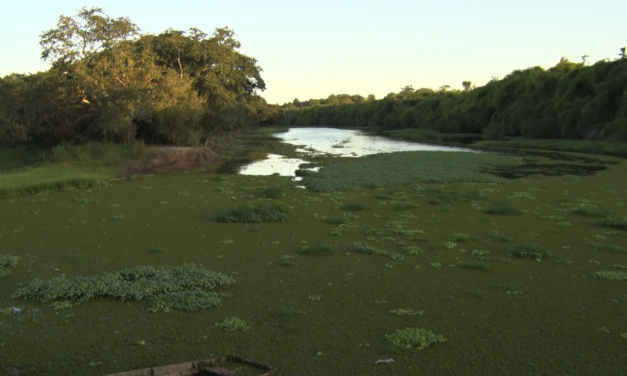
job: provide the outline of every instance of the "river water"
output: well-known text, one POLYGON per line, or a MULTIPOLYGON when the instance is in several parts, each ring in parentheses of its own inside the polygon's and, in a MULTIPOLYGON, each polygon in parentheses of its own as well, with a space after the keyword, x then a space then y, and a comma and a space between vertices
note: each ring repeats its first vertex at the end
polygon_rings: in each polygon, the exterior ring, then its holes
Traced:
MULTIPOLYGON (((330 155, 340 157, 358 157, 380 153, 388 153, 404 151, 439 151, 462 152, 475 152, 468 149, 432 145, 410 142, 393 140, 379 136, 370 135, 358 130, 312 127, 301 127, 297 128, 290 128, 287 132, 272 134, 282 142, 297 146, 297 152, 303 156, 330 155)), ((299 158, 291 158, 278 154, 269 153, 262 159, 243 164, 224 172, 238 173, 244 175, 268 175, 277 174, 283 176, 295 176, 294 172, 299 169, 299 165, 309 162, 299 158)))

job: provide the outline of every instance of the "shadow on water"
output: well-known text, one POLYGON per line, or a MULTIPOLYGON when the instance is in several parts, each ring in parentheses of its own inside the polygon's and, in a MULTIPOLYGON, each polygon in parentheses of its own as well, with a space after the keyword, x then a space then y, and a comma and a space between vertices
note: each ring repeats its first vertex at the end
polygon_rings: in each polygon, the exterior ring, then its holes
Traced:
POLYGON ((596 165, 592 166, 587 166, 563 164, 557 164, 551 165, 532 163, 527 163, 517 168, 511 169, 489 171, 490 174, 498 176, 502 178, 511 179, 518 179, 533 175, 554 176, 563 176, 567 175, 584 176, 594 175, 596 172, 605 170, 606 166, 600 166, 596 165))

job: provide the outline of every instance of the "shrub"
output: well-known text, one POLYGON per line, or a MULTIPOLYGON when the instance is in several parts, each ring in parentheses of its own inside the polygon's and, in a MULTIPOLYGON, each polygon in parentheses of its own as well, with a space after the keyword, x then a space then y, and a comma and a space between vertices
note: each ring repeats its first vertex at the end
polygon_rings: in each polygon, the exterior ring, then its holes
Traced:
POLYGON ((248 202, 237 206, 230 211, 217 217, 217 221, 229 223, 240 222, 248 223, 253 222, 286 222, 291 213, 291 207, 286 204, 279 201, 259 201, 257 202, 248 202))
POLYGON ((431 331, 421 328, 412 328, 408 327, 397 331, 391 334, 385 335, 387 340, 394 348, 403 349, 416 349, 421 350, 432 344, 445 342, 447 340, 441 335, 436 335, 431 331))
POLYGON ((537 246, 525 243, 519 243, 512 247, 507 251, 508 255, 516 257, 524 258, 541 259, 550 257, 550 252, 544 248, 537 246))
POLYGON ((19 257, 6 254, 0 254, 0 277, 6 276, 11 274, 11 271, 7 270, 7 268, 17 266, 19 262, 19 257))

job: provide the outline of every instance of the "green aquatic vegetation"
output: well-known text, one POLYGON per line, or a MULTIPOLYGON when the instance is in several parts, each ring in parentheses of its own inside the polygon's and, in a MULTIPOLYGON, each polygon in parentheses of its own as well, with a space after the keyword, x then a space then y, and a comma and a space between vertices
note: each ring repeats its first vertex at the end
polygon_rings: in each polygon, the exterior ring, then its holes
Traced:
POLYGON ((460 268, 471 269, 486 271, 490 270, 490 268, 488 264, 479 262, 465 262, 457 264, 460 268))
POLYGON ((120 221, 124 219, 125 218, 124 215, 120 214, 119 215, 115 215, 110 218, 114 221, 120 221))
POLYGON ((452 237, 455 242, 467 242, 472 240, 472 237, 466 234, 459 233, 455 233, 452 237))
POLYGON ((348 248, 352 251, 354 252, 366 254, 381 255, 386 255, 388 251, 381 250, 371 246, 367 244, 363 244, 358 242, 354 242, 350 244, 349 244, 348 248))
POLYGON ((292 213, 292 210, 290 206, 280 201, 258 201, 254 202, 248 202, 238 205, 228 212, 218 215, 217 221, 221 222, 230 223, 241 222, 246 223, 269 222, 286 222, 292 213))
POLYGON ((627 253, 627 250, 619 246, 607 244, 598 243, 594 243, 590 245, 596 249, 596 250, 601 251, 617 253, 627 253))
POLYGON ((190 312, 212 308, 220 306, 221 302, 216 293, 208 292, 198 289, 194 289, 192 290, 188 290, 156 295, 150 298, 148 311, 153 312, 159 312, 157 311, 169 312, 173 310, 182 310, 188 312, 190 312))
POLYGON ((250 330, 250 326, 243 320, 236 317, 230 317, 232 318, 227 318, 221 322, 216 322, 214 325, 215 328, 219 328, 228 331, 242 331, 246 332, 246 331, 250 330))
POLYGON ((437 268, 441 268, 442 266, 442 264, 438 262, 432 262, 431 261, 430 266, 437 268))
MULTIPOLYGON (((503 156, 485 153, 455 153, 432 151, 411 151, 371 155, 353 160, 327 164, 317 172, 306 173, 302 181, 305 186, 315 191, 343 191, 356 188, 374 188, 395 184, 463 182, 498 182, 502 179, 484 172, 496 167, 514 166, 521 163, 522 159, 518 157, 503 156)), ((297 170, 298 173, 306 170, 297 170)))
POLYGON ((444 341, 448 340, 441 335, 436 335, 431 331, 421 328, 413 328, 407 327, 407 328, 393 332, 395 333, 385 335, 385 337, 392 347, 398 349, 414 349, 421 350, 433 344, 446 342, 444 341))
POLYGON ((148 248, 148 252, 153 253, 160 253, 166 250, 164 249, 166 248, 155 246, 151 246, 149 247, 148 248))
POLYGON ((400 309, 399 309, 392 309, 394 310, 389 310, 388 313, 398 315, 406 315, 413 316, 417 315, 421 316, 424 315, 425 311, 423 310, 400 309))
POLYGON ((486 256, 490 254, 492 252, 484 250, 478 250, 476 249, 472 251, 472 255, 477 256, 486 256))
POLYGON ((387 263, 383 265, 385 266, 384 267, 391 269, 395 266, 392 265, 387 263))
POLYGON ((506 253, 510 256, 522 258, 541 259, 547 258, 551 255, 549 251, 542 247, 526 243, 519 243, 510 248, 506 253))
POLYGON ((346 204, 341 205, 337 208, 340 210, 351 211, 362 211, 371 210, 373 209, 363 204, 357 203, 348 203, 346 204))
POLYGON ((560 216, 555 216, 549 215, 551 216, 543 216, 539 217, 542 219, 546 219, 552 221, 560 220, 564 218, 560 216))
POLYGON ((19 257, 6 254, 0 254, 0 277, 7 276, 11 274, 11 271, 7 269, 17 266, 19 263, 19 257))
POLYGON ((35 300, 61 307, 65 305, 75 305, 92 299, 103 298, 126 300, 141 300, 162 294, 199 289, 210 290, 231 285, 235 282, 234 278, 212 271, 203 268, 195 264, 186 264, 182 266, 164 266, 160 267, 146 266, 140 266, 124 269, 101 275, 86 277, 79 276, 71 278, 57 277, 47 280, 34 279, 25 286, 19 289, 11 297, 15 299, 20 298, 30 300, 35 300))
POLYGON ((404 260, 404 255, 391 252, 387 252, 386 255, 389 258, 395 260, 404 260))
POLYGON ((513 242, 513 238, 510 237, 502 234, 499 231, 495 230, 490 230, 486 232, 489 235, 496 238, 497 241, 504 242, 513 242))
POLYGON ((616 217, 607 217, 602 219, 598 222, 601 226, 618 228, 623 229, 627 229, 627 216, 618 216, 616 217))
POLYGON ((89 197, 90 198, 80 197, 76 197, 78 198, 73 198, 72 201, 81 204, 99 204, 100 202, 99 200, 89 197))
POLYGON ((84 261, 85 257, 84 255, 77 254, 73 254, 71 255, 67 255, 63 257, 65 263, 73 265, 81 264, 84 261))
POLYGON ((411 203, 400 203, 396 204, 394 204, 388 209, 392 210, 399 211, 405 210, 409 210, 417 208, 419 205, 411 203))
POLYGON ((608 213, 606 211, 602 211, 590 209, 589 208, 580 206, 571 210, 570 209, 570 213, 584 216, 596 218, 600 218, 607 217, 608 213))
POLYGON ((292 255, 282 255, 279 259, 280 264, 286 266, 292 266, 294 263, 293 258, 294 260, 294 256, 292 255))
POLYGON ((443 246, 446 248, 451 249, 456 247, 458 245, 454 242, 449 241, 449 242, 444 243, 443 246))
POLYGON ((319 244, 321 245, 304 246, 299 252, 300 254, 305 255, 331 255, 335 253, 336 249, 328 245, 324 244, 319 244))
POLYGON ((601 271, 597 272, 591 273, 591 277, 594 279, 603 280, 627 280, 627 272, 615 271, 601 271))
POLYGON ((512 195, 507 197, 509 199, 515 199, 513 198, 520 199, 534 199, 536 198, 529 193, 527 192, 513 192, 513 194, 512 195))
POLYGON ((287 194, 284 188, 279 186, 272 186, 274 187, 269 187, 265 189, 260 193, 260 197, 265 198, 273 199, 277 199, 285 197, 287 194))
POLYGON ((524 213, 521 210, 512 206, 506 202, 500 201, 491 206, 492 207, 487 208, 483 211, 485 214, 498 215, 520 215, 524 213))
POLYGON ((283 308, 285 309, 280 309, 276 311, 272 312, 272 317, 278 320, 285 321, 292 321, 305 314, 305 312, 292 308, 283 308))
POLYGON ((619 264, 612 264, 611 266, 616 268, 623 269, 627 269, 627 265, 619 264))
POLYGON ((558 222, 557 225, 563 227, 572 227, 572 224, 570 222, 566 221, 561 221, 563 222, 558 222))
POLYGON ((407 246, 409 247, 405 247, 404 250, 407 255, 417 255, 423 252, 421 250, 419 247, 415 246, 407 246))
POLYGON ((223 244, 232 244, 233 242, 233 240, 231 239, 227 239, 229 240, 221 240, 220 243, 223 244))
POLYGON ((323 220, 328 224, 339 225, 344 224, 348 222, 348 219, 340 217, 329 217, 323 220))

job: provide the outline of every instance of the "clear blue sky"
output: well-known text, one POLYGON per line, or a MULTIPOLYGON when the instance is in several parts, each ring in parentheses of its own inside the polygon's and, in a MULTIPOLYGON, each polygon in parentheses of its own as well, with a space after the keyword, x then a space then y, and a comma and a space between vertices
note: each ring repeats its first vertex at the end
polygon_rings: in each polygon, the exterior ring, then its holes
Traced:
POLYGON ((469 80, 479 85, 485 84, 494 76, 502 77, 514 70, 538 65, 547 68, 556 64, 563 55, 578 62, 582 55, 590 55, 590 61, 617 57, 620 47, 627 45, 627 0, 525 0, 438 1, 364 0, 280 0, 273 1, 253 0, 168 0, 103 0, 91 3, 86 0, 2 0, 0 7, 0 76, 12 73, 36 72, 48 68, 40 61, 39 34, 54 27, 60 14, 74 15, 81 6, 99 6, 111 17, 127 16, 146 33, 159 33, 169 28, 185 30, 196 27, 210 34, 217 27, 228 26, 234 29, 242 45, 241 52, 256 58, 262 68, 267 90, 262 94, 269 103, 283 103, 294 99, 325 98, 330 94, 375 94, 378 99, 407 85, 435 88, 445 84, 461 89, 461 81, 469 80))

